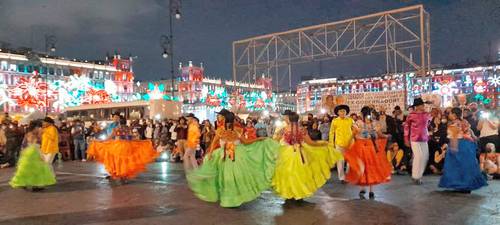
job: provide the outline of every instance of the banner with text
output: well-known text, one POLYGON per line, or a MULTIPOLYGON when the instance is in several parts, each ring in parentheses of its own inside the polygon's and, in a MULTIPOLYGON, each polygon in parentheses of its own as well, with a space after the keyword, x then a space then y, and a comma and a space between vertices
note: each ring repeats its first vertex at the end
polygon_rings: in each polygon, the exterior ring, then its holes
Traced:
POLYGON ((351 113, 360 113, 362 107, 365 106, 374 105, 378 111, 381 107, 385 108, 387 113, 391 114, 395 106, 400 106, 403 110, 405 106, 405 95, 404 91, 386 91, 382 92, 366 92, 345 94, 346 103, 350 108, 351 113))

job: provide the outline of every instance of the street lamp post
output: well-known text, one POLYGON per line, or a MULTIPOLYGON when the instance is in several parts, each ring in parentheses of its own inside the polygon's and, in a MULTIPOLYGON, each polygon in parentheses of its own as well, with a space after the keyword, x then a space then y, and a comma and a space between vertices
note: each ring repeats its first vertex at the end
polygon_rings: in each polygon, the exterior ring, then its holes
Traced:
POLYGON ((180 0, 169 0, 169 36, 163 35, 160 38, 160 44, 163 49, 162 57, 166 59, 166 58, 170 57, 170 61, 171 83, 171 92, 172 100, 175 95, 175 79, 174 68, 173 33, 173 17, 174 17, 173 13, 175 13, 175 19, 180 19, 181 17, 180 9, 181 3, 180 5, 180 0))
MULTIPOLYGON (((56 37, 53 35, 45 35, 45 51, 47 55, 48 56, 49 56, 51 52, 55 52, 56 51, 56 47, 55 45, 57 41, 56 37)), ((50 88, 48 80, 48 74, 49 72, 48 65, 46 65, 45 78, 46 87, 45 100, 45 112, 46 116, 48 116, 49 108, 49 103, 48 99, 49 99, 48 93, 48 89, 50 88)))

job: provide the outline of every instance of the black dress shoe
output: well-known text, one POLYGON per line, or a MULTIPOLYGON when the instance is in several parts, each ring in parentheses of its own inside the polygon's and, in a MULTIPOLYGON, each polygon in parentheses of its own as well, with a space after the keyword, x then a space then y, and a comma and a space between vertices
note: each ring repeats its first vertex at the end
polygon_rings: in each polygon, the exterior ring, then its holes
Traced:
POLYGON ((361 199, 365 199, 366 190, 365 192, 365 190, 361 190, 359 193, 360 200, 361 199))
POLYGON ((374 192, 369 192, 369 199, 375 199, 375 195, 374 192))
POLYGON ((422 185, 423 183, 421 179, 413 179, 414 184, 417 185, 422 185))

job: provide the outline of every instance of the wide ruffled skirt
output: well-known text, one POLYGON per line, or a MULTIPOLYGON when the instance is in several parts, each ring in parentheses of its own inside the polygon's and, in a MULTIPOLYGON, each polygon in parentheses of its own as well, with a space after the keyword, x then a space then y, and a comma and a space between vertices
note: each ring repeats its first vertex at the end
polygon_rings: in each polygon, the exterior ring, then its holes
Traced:
POLYGON ((470 191, 475 190, 487 185, 486 179, 481 172, 476 156, 477 145, 473 142, 461 138, 458 142, 458 150, 448 150, 446 153, 442 177, 440 178, 439 187, 442 188, 464 191, 470 191))
POLYGON ((9 183, 13 188, 26 187, 43 187, 56 184, 56 180, 55 176, 50 165, 43 161, 37 145, 31 145, 22 151, 18 162, 16 171, 14 176, 9 183))
POLYGON ((224 148, 217 149, 209 155, 205 156, 203 163, 201 166, 191 171, 187 171, 186 175, 189 186, 196 196, 202 200, 209 202, 215 202, 220 201, 221 207, 237 207, 246 202, 251 201, 259 197, 261 193, 270 187, 274 171, 279 143, 271 139, 267 139, 248 145, 239 144, 235 147, 234 161, 228 157, 224 157, 224 148))
POLYGON ((369 139, 357 139, 354 143, 345 153, 344 156, 349 165, 349 169, 346 175, 346 181, 352 184, 363 186, 374 185, 390 181, 392 168, 387 159, 385 148, 388 139, 376 139, 375 142, 378 148, 376 149, 373 141, 369 139))
POLYGON ((118 179, 122 178, 127 179, 133 178, 146 169, 146 165, 154 161, 158 154, 154 149, 151 141, 147 140, 109 140, 105 141, 93 141, 90 145, 87 154, 89 159, 94 159, 104 165, 106 170, 113 179, 118 179))
POLYGON ((273 188, 277 195, 285 199, 303 199, 311 196, 320 188, 324 185, 331 175, 330 169, 332 164, 333 164, 338 160, 342 159, 342 155, 340 154, 333 158, 329 151, 327 146, 311 146, 304 143, 299 149, 289 145, 282 145, 279 151, 279 155, 272 183, 273 188))

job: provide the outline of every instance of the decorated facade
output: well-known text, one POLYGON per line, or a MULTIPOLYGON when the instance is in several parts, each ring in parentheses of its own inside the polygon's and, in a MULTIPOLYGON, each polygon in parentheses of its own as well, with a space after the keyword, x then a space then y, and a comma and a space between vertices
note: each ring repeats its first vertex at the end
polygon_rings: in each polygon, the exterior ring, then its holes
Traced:
POLYGON ((432 94, 439 97, 439 106, 446 107, 460 104, 457 97, 465 98, 467 103, 476 102, 482 105, 489 105, 494 107, 498 107, 500 102, 500 65, 492 66, 466 68, 449 70, 443 69, 436 69, 430 72, 430 76, 424 77, 418 77, 413 73, 399 74, 388 76, 346 80, 338 80, 334 78, 305 81, 301 83, 297 86, 297 111, 301 113, 324 110, 325 106, 326 97, 330 95, 333 96, 350 95, 356 93, 391 92, 396 92, 400 91, 404 96, 405 102, 401 103, 411 104, 415 97, 432 94))
POLYGON ((179 72, 180 76, 175 81, 175 93, 173 99, 171 96, 170 85, 171 81, 144 82, 138 84, 138 89, 143 99, 148 99, 152 98, 161 99, 172 99, 183 103, 183 112, 196 114, 201 119, 215 119, 215 113, 224 107, 240 113, 246 113, 256 111, 262 111, 266 109, 274 109, 276 98, 270 90, 271 80, 263 78, 259 79, 255 84, 227 81, 219 79, 213 79, 206 76, 203 66, 194 66, 191 62, 186 66, 179 65, 179 72))
POLYGON ((88 104, 94 104, 127 101, 134 99, 133 91, 134 81, 134 76, 131 59, 121 59, 120 55, 115 55, 112 59, 96 62, 69 60, 54 57, 42 56, 29 52, 24 53, 0 52, 0 110, 7 112, 28 113, 36 110, 51 113, 62 113, 66 107, 88 104))

